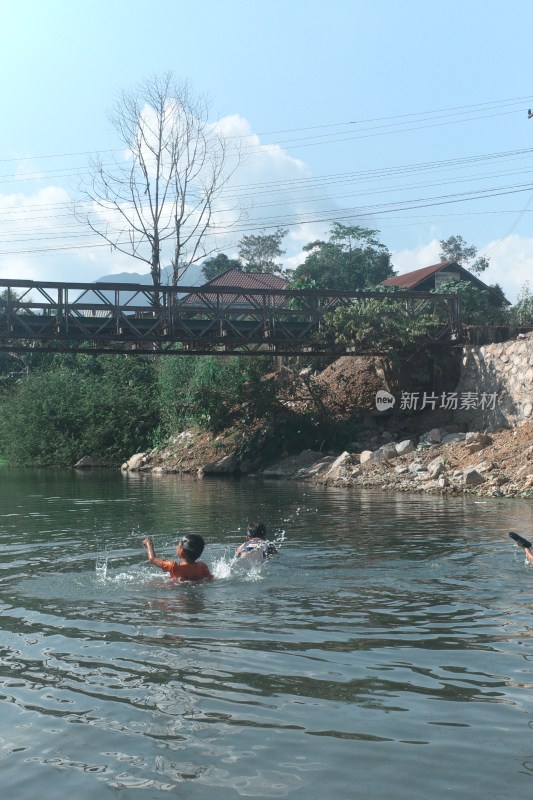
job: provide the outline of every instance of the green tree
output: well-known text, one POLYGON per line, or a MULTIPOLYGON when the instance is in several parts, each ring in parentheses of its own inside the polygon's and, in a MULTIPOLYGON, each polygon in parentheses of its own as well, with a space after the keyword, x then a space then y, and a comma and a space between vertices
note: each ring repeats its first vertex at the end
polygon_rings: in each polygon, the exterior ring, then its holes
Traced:
POLYGON ((477 248, 472 245, 468 245, 462 236, 452 236, 445 240, 440 240, 441 250, 439 256, 442 260, 454 262, 462 266, 475 274, 480 274, 486 270, 489 266, 489 260, 484 257, 477 257, 477 248))
POLYGON ((210 258, 203 262, 202 269, 202 273, 206 281, 212 280, 224 272, 230 269, 243 271, 243 265, 239 259, 231 259, 225 253, 220 253, 215 256, 210 258))
POLYGON ((440 285, 435 293, 456 294, 460 297, 462 319, 463 323, 473 325, 482 325, 486 324, 501 325, 508 324, 509 318, 505 298, 501 289, 497 284, 486 289, 482 289, 467 281, 460 281, 450 280, 440 285))
POLYGON ((509 315, 511 323, 518 326, 529 327, 533 325, 533 296, 528 281, 522 287, 516 303, 509 311, 509 315))
POLYGON ((276 260, 286 253, 281 247, 281 243, 289 230, 278 227, 276 231, 270 234, 252 235, 242 237, 239 243, 239 257, 244 265, 244 272, 279 273, 283 272, 283 267, 276 260))
POLYGON ((386 291, 383 298, 368 298, 356 299, 346 306, 338 307, 328 318, 331 333, 336 343, 355 346, 362 351, 373 352, 394 351, 398 352, 405 351, 424 341, 438 322, 436 315, 432 313, 421 314, 407 314, 398 303, 386 297, 386 291))
POLYGON ((36 369, 17 382, 13 390, 2 400, 0 410, 0 450, 11 463, 42 465, 71 465, 85 454, 107 463, 119 463, 133 453, 149 446, 152 432, 158 425, 157 406, 155 400, 155 369, 152 361, 138 356, 118 356, 99 357, 66 355, 55 357, 49 365, 36 369))
POLYGON ((219 431, 236 421, 251 422, 267 410, 273 399, 272 384, 263 377, 272 367, 270 358, 244 357, 236 356, 225 358, 210 356, 178 356, 160 360, 158 371, 159 397, 162 435, 167 436, 192 424, 214 431, 219 431))
POLYGON ((304 262, 294 270, 294 288, 312 288, 337 291, 353 291, 373 288, 394 274, 390 261, 390 254, 386 247, 376 238, 378 231, 356 226, 346 226, 335 222, 330 230, 328 242, 314 241, 303 248, 308 254, 304 262))

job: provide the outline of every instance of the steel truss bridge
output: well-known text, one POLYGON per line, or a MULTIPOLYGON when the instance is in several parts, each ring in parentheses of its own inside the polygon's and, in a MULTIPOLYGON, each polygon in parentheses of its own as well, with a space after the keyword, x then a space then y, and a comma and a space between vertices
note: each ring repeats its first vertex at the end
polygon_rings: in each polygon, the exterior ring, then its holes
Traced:
POLYGON ((371 351, 337 344, 328 335, 327 314, 358 299, 363 303, 377 298, 393 305, 395 313, 414 320, 425 314, 435 314, 439 321, 427 341, 448 344, 461 336, 460 304, 457 296, 419 292, 337 292, 310 290, 243 289, 238 287, 175 287, 117 283, 88 283, 11 280, 2 279, 0 283, 0 352, 57 352, 166 354, 329 355, 356 354, 371 351))

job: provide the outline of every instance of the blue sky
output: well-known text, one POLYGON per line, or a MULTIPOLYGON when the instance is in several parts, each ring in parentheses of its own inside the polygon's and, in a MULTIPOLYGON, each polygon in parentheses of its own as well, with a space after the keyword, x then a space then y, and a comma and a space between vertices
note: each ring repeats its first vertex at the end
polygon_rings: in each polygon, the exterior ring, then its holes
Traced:
MULTIPOLYGON (((438 261, 439 240, 458 233, 490 258, 491 266, 483 278, 501 284, 512 301, 533 271, 533 120, 527 119, 527 108, 533 107, 532 56, 533 7, 521 0, 450 0, 440 4, 411 0, 333 0, 329 3, 306 0, 259 2, 199 0, 189 4, 178 0, 85 0, 3 3, 0 45, 3 114, 0 129, 0 276, 89 281, 109 273, 143 271, 139 263, 101 246, 72 218, 71 209, 91 153, 117 149, 118 141, 108 119, 108 110, 118 92, 153 74, 171 70, 178 79, 187 79, 196 92, 209 94, 214 117, 227 117, 230 129, 254 143, 254 154, 235 180, 249 203, 246 232, 267 230, 272 221, 290 225, 285 243, 289 267, 302 261, 302 245, 325 234, 333 218, 377 228, 400 273, 438 261)), ((233 235, 218 243, 230 255, 243 231, 237 226, 233 235)))

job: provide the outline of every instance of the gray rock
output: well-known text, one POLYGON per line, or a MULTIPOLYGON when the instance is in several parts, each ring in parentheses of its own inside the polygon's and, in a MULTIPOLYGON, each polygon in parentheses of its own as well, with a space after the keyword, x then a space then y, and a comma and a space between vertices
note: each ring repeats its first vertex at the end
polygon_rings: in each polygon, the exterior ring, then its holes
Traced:
POLYGON ((442 437, 442 444, 446 444, 458 441, 462 441, 466 439, 466 434, 458 432, 459 433, 453 433, 447 434, 442 437))
POLYGON ((471 468, 466 468, 463 472, 463 484, 466 486, 470 486, 479 485, 485 482, 486 479, 473 467, 469 467, 471 468))
POLYGON ((134 455, 126 462, 127 468, 130 471, 138 471, 146 462, 146 453, 142 452, 134 455))
POLYGON ((473 442, 464 446, 467 453, 471 455, 484 449, 485 445, 480 442, 473 442))
POLYGON ((373 456, 371 460, 378 462, 391 460, 397 458, 398 454, 396 449, 396 445, 392 443, 388 443, 383 445, 376 451, 374 451, 373 456))
POLYGON ((233 474, 238 471, 238 461, 232 456, 226 456, 218 461, 205 464, 201 469, 204 475, 215 474, 233 474))
POLYGON ((442 431, 438 428, 434 428, 429 431, 426 435, 429 442, 436 444, 442 442, 442 431))
POLYGON ((467 432, 465 436, 465 444, 467 445, 480 444, 484 447, 492 443, 492 438, 488 434, 477 432, 467 432))
POLYGON ((414 452, 415 448, 414 443, 410 440, 403 440, 395 445, 397 455, 402 456, 414 452))
POLYGON ((324 476, 326 480, 335 480, 346 476, 346 468, 351 462, 351 455, 348 451, 344 451, 331 465, 329 470, 324 476))

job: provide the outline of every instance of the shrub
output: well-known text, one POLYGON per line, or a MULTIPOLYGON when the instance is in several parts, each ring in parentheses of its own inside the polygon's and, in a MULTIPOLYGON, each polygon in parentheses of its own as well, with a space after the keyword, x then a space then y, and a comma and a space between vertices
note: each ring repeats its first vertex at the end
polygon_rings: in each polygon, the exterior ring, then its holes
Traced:
POLYGON ((153 363, 139 356, 98 356, 55 356, 50 364, 33 372, 19 380, 0 406, 0 450, 10 463, 44 465, 51 464, 70 465, 86 454, 108 463, 119 462, 132 453, 148 446, 151 433, 158 423, 154 391, 155 375, 153 363))

